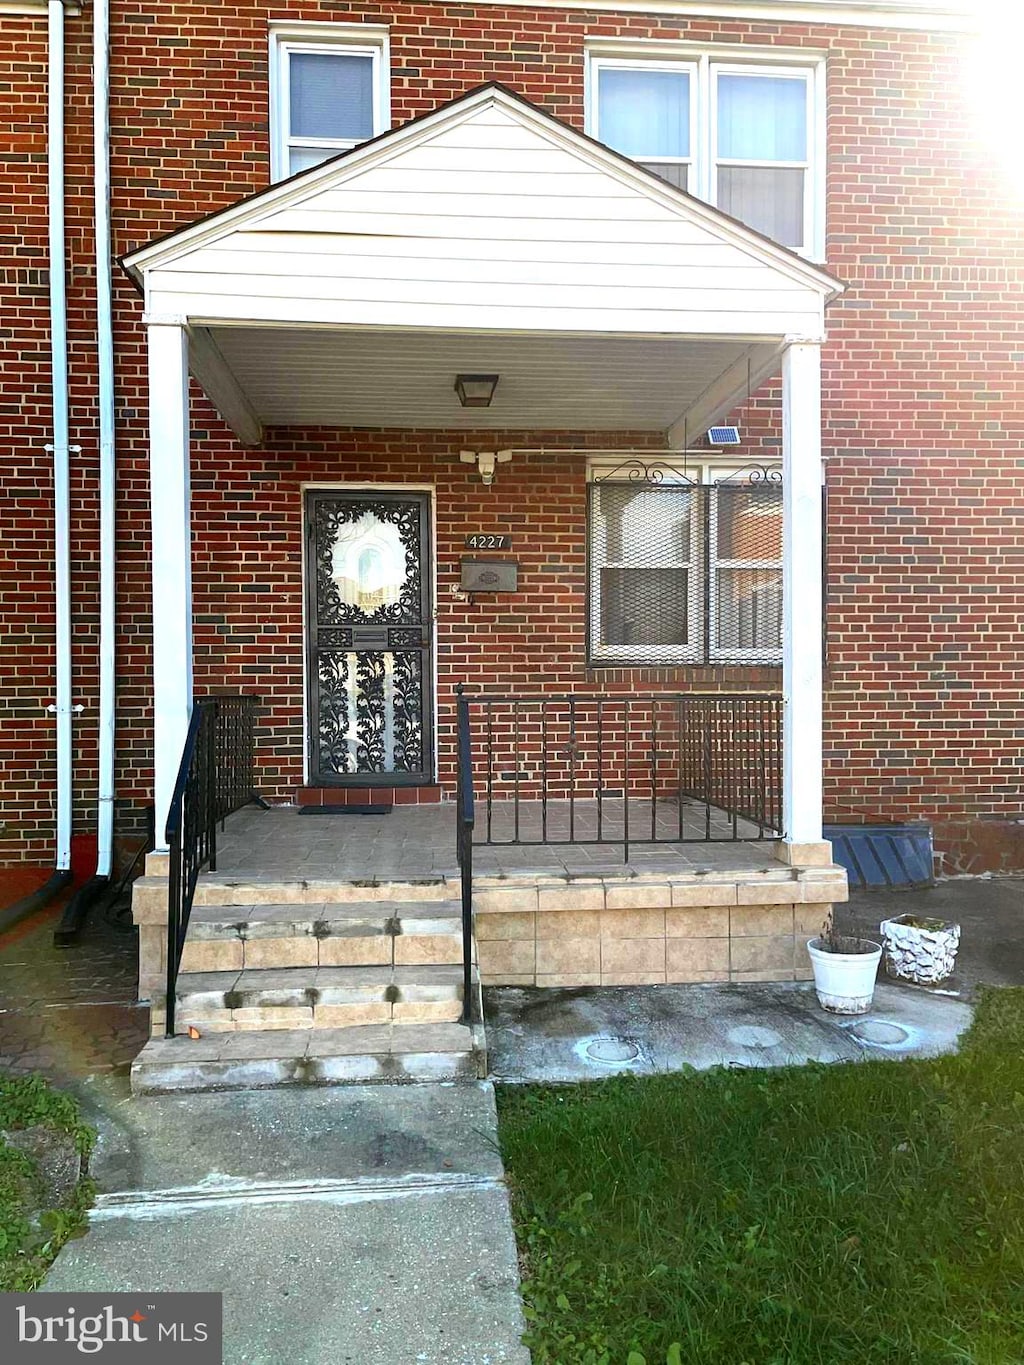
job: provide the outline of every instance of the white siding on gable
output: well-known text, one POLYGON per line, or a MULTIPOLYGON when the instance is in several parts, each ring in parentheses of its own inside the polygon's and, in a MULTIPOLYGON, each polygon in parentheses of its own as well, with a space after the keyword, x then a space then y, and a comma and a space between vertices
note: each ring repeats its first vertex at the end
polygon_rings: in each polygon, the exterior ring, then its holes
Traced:
POLYGON ((821 331, 824 294, 673 203, 669 193, 608 168, 584 146, 571 149, 508 109, 484 103, 424 141, 396 147, 393 155, 346 174, 346 163, 301 201, 267 213, 147 274, 150 310, 215 320, 323 323, 345 327, 778 336, 821 331))

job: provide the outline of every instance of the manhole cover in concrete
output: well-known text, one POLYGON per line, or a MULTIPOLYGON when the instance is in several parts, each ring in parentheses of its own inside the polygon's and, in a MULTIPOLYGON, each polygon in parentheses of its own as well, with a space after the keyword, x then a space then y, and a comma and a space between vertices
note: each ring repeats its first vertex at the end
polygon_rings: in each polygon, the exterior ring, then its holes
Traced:
POLYGON ((909 1030, 894 1023, 873 1019, 865 1019, 851 1025, 849 1031, 862 1042, 882 1046, 898 1046, 906 1043, 910 1036, 909 1030))
POLYGON ((726 1036, 729 1042, 737 1046, 766 1049, 778 1046, 782 1041, 782 1036, 773 1029, 756 1026, 738 1026, 728 1031, 726 1036))
POLYGON ((588 1041, 584 1047, 584 1053, 589 1060, 605 1064, 627 1064, 640 1059, 640 1046, 633 1040, 628 1038, 604 1037, 588 1041))

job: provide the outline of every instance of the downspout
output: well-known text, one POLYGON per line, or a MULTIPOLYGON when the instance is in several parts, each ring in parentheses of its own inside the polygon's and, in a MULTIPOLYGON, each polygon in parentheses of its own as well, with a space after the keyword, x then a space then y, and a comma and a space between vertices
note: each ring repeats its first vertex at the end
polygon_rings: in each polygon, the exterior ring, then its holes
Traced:
POLYGON ((98 756, 98 855, 96 873, 109 881, 113 868, 115 695, 115 495, 116 483, 111 221, 109 94, 109 0, 94 0, 93 12, 94 70, 94 183, 98 356, 99 479, 100 525, 99 739, 98 756))
POLYGON ((70 629, 70 505, 68 367, 64 193, 64 0, 48 0, 48 91, 47 95, 48 225, 48 255, 51 351, 53 439, 46 449, 52 453, 54 484, 55 644, 55 702, 47 708, 56 718, 56 846, 54 871, 43 887, 0 912, 0 929, 7 928, 50 901, 71 879, 72 775, 72 723, 70 629))
POLYGON ((74 939, 92 904, 109 889, 113 866, 115 691, 115 424, 110 183, 109 74, 109 0, 93 0, 93 118, 95 251, 98 371, 99 494, 99 667, 97 861, 95 875, 72 897, 54 934, 55 946, 66 946, 74 939))
POLYGON ((48 0, 48 183, 49 287, 51 335, 55 541, 55 620, 56 686, 55 701, 57 768, 56 871, 71 871, 72 784, 71 613, 70 592, 70 473, 64 174, 64 0, 48 0))

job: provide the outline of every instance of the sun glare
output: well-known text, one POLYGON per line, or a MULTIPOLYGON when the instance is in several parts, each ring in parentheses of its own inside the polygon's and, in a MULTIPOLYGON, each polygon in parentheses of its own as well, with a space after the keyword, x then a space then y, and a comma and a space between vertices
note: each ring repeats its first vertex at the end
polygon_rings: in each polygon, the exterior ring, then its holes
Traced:
POLYGON ((965 73, 969 106, 974 123, 974 134, 982 157, 995 163, 1001 170, 1007 192, 1024 206, 1024 86, 1019 67, 1019 55, 1024 45, 1024 0, 975 0, 979 21, 979 31, 967 40, 965 46, 965 73))

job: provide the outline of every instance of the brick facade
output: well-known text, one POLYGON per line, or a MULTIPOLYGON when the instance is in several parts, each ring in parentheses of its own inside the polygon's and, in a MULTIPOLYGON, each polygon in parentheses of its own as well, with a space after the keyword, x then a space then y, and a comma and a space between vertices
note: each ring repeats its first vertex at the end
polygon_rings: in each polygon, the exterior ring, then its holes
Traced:
MULTIPOLYGON (((1024 868, 1020 784, 1024 725, 1019 621, 1024 613, 1019 526, 1024 486, 1024 347, 1019 324, 1021 222, 995 169, 980 154, 959 96, 960 35, 454 4, 113 2, 112 41, 113 230, 119 255, 268 183, 267 17, 390 24, 394 123, 424 112, 482 82, 498 78, 551 113, 583 126, 583 39, 599 35, 758 43, 828 52, 828 267, 850 286, 830 312, 823 393, 829 492, 826 798, 830 817, 930 818, 951 869, 1024 868)), ((530 457, 503 468, 492 490, 456 460, 470 433, 275 430, 261 451, 242 450, 195 389, 193 455, 197 688, 243 686, 267 698, 261 741, 261 783, 271 797, 290 798, 302 779, 301 482, 373 480, 434 485, 438 511, 439 677, 442 701, 458 677, 490 686, 632 689, 773 681, 772 674, 649 670, 588 671, 585 663, 584 466, 577 456, 530 457), (465 525, 494 521, 515 532, 524 592, 513 601, 463 606, 450 593, 465 525)), ((52 852, 54 729, 42 706, 52 699, 52 498, 46 274, 45 19, 1 15, 0 100, 10 185, 5 205, 0 406, 4 647, 0 656, 4 741, 0 749, 0 863, 47 860, 52 852)), ((92 828, 95 792, 97 518, 91 176, 91 38, 88 13, 67 19, 69 288, 73 465, 74 699, 87 707, 76 727, 76 830, 92 828)), ((126 278, 116 280, 119 490, 118 829, 133 832, 150 788, 148 494, 144 341, 140 300, 126 278)), ((777 449, 778 389, 771 385, 739 413, 748 455, 777 449)), ((478 445, 611 446, 618 436, 487 432, 478 445)))

